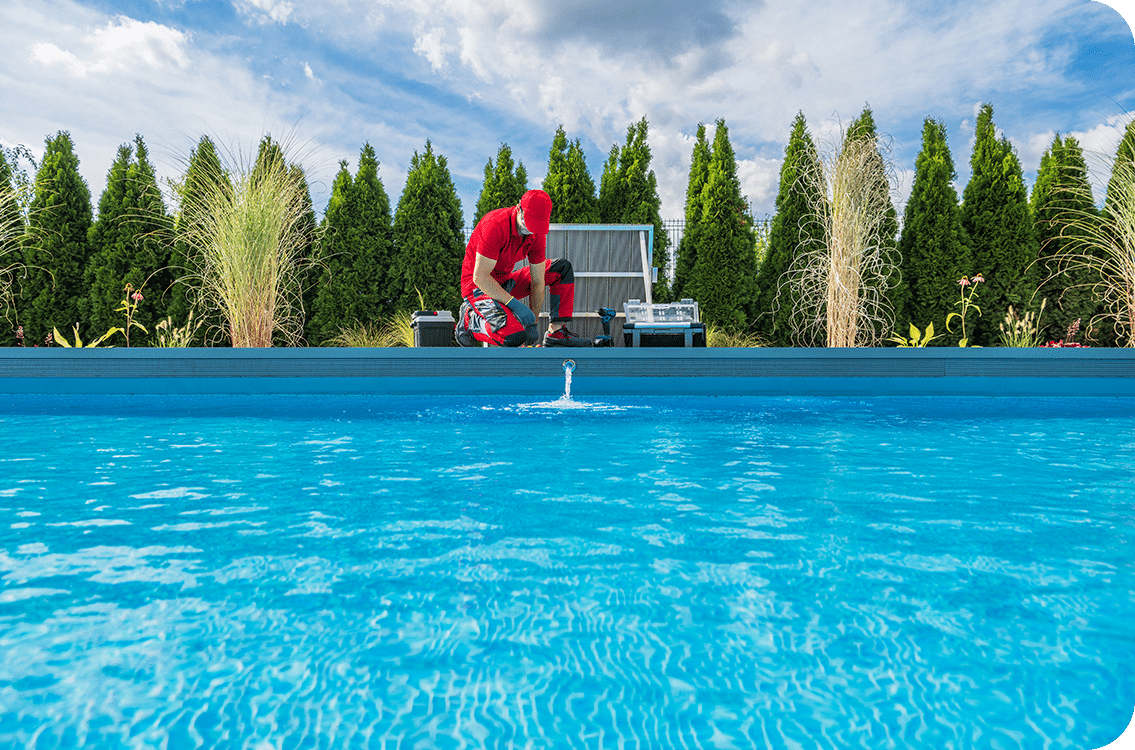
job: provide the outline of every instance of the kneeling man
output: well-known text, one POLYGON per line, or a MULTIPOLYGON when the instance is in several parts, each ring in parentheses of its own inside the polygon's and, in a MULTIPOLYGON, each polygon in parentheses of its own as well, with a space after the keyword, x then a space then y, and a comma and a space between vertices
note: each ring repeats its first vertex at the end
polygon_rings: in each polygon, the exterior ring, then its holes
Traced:
POLYGON ((551 198, 543 190, 528 190, 517 205, 488 212, 478 223, 471 235, 463 262, 461 288, 463 300, 457 323, 457 340, 464 346, 473 346, 478 341, 508 347, 538 344, 537 313, 543 306, 546 286, 551 295, 551 323, 543 338, 543 346, 592 346, 591 340, 573 334, 565 326, 573 317, 574 277, 570 262, 565 259, 546 260, 546 240, 552 207, 551 198), (530 263, 519 270, 514 270, 517 263, 525 259, 530 263), (531 308, 519 300, 529 297, 531 308))

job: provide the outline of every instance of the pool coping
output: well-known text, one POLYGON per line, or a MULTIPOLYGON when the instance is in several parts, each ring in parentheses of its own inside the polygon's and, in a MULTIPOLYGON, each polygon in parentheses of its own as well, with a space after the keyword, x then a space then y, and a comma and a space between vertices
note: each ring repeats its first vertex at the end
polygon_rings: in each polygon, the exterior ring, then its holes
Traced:
POLYGON ((613 348, 462 349, 458 348, 388 349, 302 348, 233 349, 209 348, 163 349, 114 349, 17 348, 0 350, 0 392, 11 394, 295 394, 508 395, 557 396, 564 391, 564 360, 574 360, 572 395, 822 395, 1135 396, 1135 349, 885 348, 866 349, 784 348, 725 349, 613 348))

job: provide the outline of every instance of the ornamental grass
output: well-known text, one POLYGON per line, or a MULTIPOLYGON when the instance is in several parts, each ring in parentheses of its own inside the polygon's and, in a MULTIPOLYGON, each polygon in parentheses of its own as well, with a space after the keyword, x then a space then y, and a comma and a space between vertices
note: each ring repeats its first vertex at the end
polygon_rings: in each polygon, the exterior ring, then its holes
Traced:
POLYGON ((182 202, 182 238, 190 248, 191 278, 199 284, 204 308, 219 310, 233 347, 271 347, 275 333, 288 346, 300 343, 303 320, 300 280, 303 267, 302 250, 310 238, 304 233, 308 199, 301 169, 290 169, 284 159, 268 159, 249 167, 248 162, 205 180, 200 194, 182 202))
POLYGON ((356 322, 350 326, 340 328, 339 333, 325 343, 329 346, 359 348, 414 347, 414 333, 411 312, 398 312, 382 323, 356 322))
POLYGON ((893 326, 893 313, 886 299, 888 285, 896 270, 880 241, 882 227, 887 218, 890 207, 887 166, 873 137, 847 138, 839 151, 816 162, 818 174, 805 176, 823 189, 816 192, 809 219, 822 229, 823 244, 803 248, 784 278, 796 300, 792 317, 803 322, 803 330, 797 332, 797 337, 807 341, 824 341, 828 347, 866 347, 879 345, 893 326))
POLYGON ((1104 311, 1093 318, 1088 327, 1094 327, 1097 322, 1111 322, 1120 346, 1135 347, 1135 162, 1123 159, 1114 163, 1108 190, 1106 209, 1101 217, 1089 211, 1070 209, 1063 214, 1065 224, 1060 237, 1066 241, 1065 249, 1054 259, 1060 271, 1075 277, 1076 272, 1087 271, 1089 278, 1096 279, 1090 283, 1078 285, 1089 289, 1104 304, 1104 311))
POLYGON ((22 265, 13 259, 26 230, 18 192, 5 186, 0 186, 0 307, 6 312, 11 309, 12 293, 15 277, 22 265))

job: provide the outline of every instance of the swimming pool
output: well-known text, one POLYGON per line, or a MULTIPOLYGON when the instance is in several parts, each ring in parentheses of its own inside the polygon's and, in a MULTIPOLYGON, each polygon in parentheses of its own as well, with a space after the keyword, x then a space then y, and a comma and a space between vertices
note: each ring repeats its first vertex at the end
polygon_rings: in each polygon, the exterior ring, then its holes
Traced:
POLYGON ((571 404, 490 397, 78 397, 3 397, 0 508, 0 747, 196 747, 801 747, 1022 748, 1103 746, 1123 732, 1135 703, 1135 579, 1132 568, 1135 455, 1135 398, 591 398, 571 404))

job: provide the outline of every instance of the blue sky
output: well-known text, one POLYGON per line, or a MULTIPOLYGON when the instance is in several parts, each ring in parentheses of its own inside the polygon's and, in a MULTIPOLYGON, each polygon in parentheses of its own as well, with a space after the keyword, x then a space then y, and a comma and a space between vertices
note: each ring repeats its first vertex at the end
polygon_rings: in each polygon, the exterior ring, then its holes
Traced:
POLYGON ((396 203, 411 155, 429 139, 449 163, 468 219, 473 211, 486 162, 505 141, 525 164, 533 187, 540 186, 556 125, 582 141, 595 182, 611 145, 622 142, 628 125, 646 115, 665 218, 681 218, 692 139, 698 124, 725 118, 737 153, 742 184, 759 217, 772 212, 783 151, 794 114, 802 110, 816 139, 827 145, 869 102, 881 131, 892 139, 895 199, 901 204, 908 193, 924 117, 932 116, 946 123, 961 188, 966 182, 976 111, 982 102, 993 103, 997 127, 1016 145, 1030 186, 1042 153, 1057 132, 1076 134, 1088 151, 1109 156, 1135 108, 1135 43, 1125 18, 1135 18, 1135 0, 1116 0, 1114 8, 1086 0, 859 0, 855 3, 822 3, 797 0, 607 0, 139 0, 0 0, 0 143, 42 149, 45 135, 70 130, 96 202, 118 145, 142 133, 164 177, 177 177, 185 156, 203 132, 233 151, 250 151, 265 131, 286 139, 309 172, 316 206, 322 209, 340 159, 355 163, 364 140, 373 145, 381 162, 380 177, 396 203))

